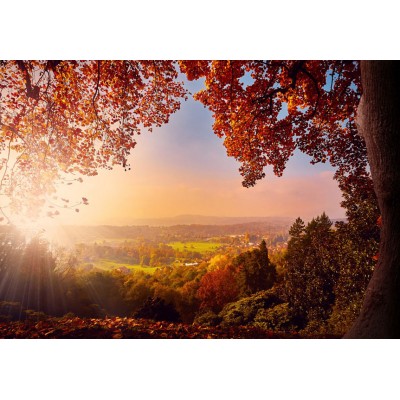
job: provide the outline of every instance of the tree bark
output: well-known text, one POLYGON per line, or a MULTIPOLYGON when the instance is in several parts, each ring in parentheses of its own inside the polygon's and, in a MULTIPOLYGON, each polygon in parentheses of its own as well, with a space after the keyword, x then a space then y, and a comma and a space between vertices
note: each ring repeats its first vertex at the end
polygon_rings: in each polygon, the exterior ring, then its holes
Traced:
POLYGON ((367 288, 362 308, 359 317, 344 338, 400 338, 400 62, 392 61, 361 61, 361 74, 363 93, 357 113, 357 123, 360 134, 364 137, 366 144, 371 173, 382 217, 381 239, 380 243, 379 258, 370 282, 367 288))

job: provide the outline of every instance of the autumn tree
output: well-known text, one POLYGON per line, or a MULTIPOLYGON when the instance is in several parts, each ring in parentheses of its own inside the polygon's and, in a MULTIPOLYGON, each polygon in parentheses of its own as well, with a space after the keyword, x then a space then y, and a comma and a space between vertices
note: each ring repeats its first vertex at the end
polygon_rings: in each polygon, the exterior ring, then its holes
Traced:
POLYGON ((0 162, 0 193, 4 201, 0 205, 0 210, 7 218, 7 209, 23 211, 28 215, 35 215, 46 200, 50 201, 48 215, 53 216, 59 213, 58 208, 75 208, 77 204, 87 204, 86 197, 74 204, 65 199, 55 199, 55 184, 60 181, 69 184, 82 179, 79 175, 96 175, 99 168, 112 168, 115 164, 128 168, 127 157, 136 144, 135 137, 146 129, 168 122, 170 115, 180 108, 180 100, 185 97, 185 91, 177 79, 177 72, 173 61, 1 61, 0 66, 0 148, 2 155, 0 162))
POLYGON ((236 273, 236 268, 228 265, 226 268, 214 270, 207 273, 201 279, 197 295, 201 302, 200 307, 202 309, 208 309, 218 313, 222 309, 225 304, 235 301, 238 297, 240 290, 237 280, 236 273))
POLYGON ((214 133, 223 138, 228 155, 234 157, 241 163, 240 172, 244 179, 243 184, 248 187, 265 176, 264 167, 271 165, 276 175, 281 175, 290 156, 298 149, 312 157, 312 163, 329 161, 336 169, 335 177, 343 191, 349 188, 349 180, 354 187, 367 186, 369 191, 373 186, 382 216, 382 229, 378 262, 368 288, 360 315, 347 337, 400 337, 400 277, 399 225, 400 213, 396 205, 400 201, 399 136, 399 113, 400 81, 397 62, 391 61, 316 61, 293 60, 289 61, 185 61, 180 63, 180 67, 190 80, 205 78, 205 88, 194 96, 213 112, 214 120, 214 133))

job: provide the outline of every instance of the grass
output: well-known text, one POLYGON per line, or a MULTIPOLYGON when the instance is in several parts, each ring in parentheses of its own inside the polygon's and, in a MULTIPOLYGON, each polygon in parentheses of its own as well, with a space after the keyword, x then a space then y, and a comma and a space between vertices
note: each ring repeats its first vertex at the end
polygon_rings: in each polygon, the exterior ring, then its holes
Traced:
POLYGON ((109 271, 117 268, 124 267, 128 268, 133 271, 142 271, 149 274, 153 274, 157 268, 157 267, 144 266, 137 264, 122 263, 110 260, 104 259, 100 259, 102 260, 98 260, 93 263, 94 267, 105 270, 109 271))
POLYGON ((133 243, 137 240, 134 238, 107 238, 101 237, 103 238, 92 239, 91 238, 89 243, 93 245, 95 243, 98 245, 103 245, 103 244, 108 246, 115 245, 120 245, 126 243, 124 242, 133 243))
POLYGON ((217 250, 221 245, 220 243, 212 242, 182 242, 180 241, 178 242, 167 243, 169 244, 167 245, 172 247, 176 250, 184 251, 184 250, 196 252, 203 254, 208 252, 212 252, 217 250))

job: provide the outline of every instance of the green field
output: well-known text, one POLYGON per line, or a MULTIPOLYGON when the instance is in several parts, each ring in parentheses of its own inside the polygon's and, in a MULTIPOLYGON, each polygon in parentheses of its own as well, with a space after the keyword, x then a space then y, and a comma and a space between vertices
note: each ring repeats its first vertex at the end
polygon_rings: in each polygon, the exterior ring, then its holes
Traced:
POLYGON ((96 261, 93 263, 93 267, 109 271, 117 268, 124 267, 128 268, 133 271, 135 270, 138 271, 142 271, 149 274, 153 274, 157 268, 158 267, 143 266, 136 264, 122 263, 110 260, 102 259, 96 261))
POLYGON ((96 244, 101 245, 105 245, 112 246, 112 245, 116 246, 126 243, 124 242, 133 243, 136 241, 134 238, 98 238, 96 239, 91 239, 91 240, 87 242, 92 245, 96 243, 96 244))
POLYGON ((203 254, 209 252, 213 252, 217 250, 217 249, 221 247, 221 243, 211 242, 184 242, 178 241, 180 242, 172 242, 167 245, 172 247, 176 250, 184 251, 184 250, 196 252, 203 254))

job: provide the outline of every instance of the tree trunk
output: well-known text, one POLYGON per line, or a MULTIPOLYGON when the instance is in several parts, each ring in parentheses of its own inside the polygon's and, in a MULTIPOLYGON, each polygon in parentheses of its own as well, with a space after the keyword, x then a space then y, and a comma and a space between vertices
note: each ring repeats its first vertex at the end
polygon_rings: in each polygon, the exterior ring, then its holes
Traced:
POLYGON ((370 282, 367 288, 362 308, 359 317, 344 338, 400 338, 400 62, 392 61, 361 61, 361 74, 363 93, 357 113, 357 123, 360 134, 365 138, 372 177, 382 217, 381 239, 380 243, 379 258, 370 282))

